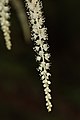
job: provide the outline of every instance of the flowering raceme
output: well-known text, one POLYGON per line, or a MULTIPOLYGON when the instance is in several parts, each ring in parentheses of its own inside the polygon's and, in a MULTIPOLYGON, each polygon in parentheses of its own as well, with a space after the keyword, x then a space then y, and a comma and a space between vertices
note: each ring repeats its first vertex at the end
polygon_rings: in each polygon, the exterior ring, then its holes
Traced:
POLYGON ((10 36, 10 32, 9 28, 10 24, 8 20, 10 18, 9 9, 9 5, 8 7, 9 0, 0 0, 0 20, 1 28, 3 32, 6 45, 7 49, 10 50, 11 48, 11 43, 10 38, 11 40, 10 36))
MULTIPOLYGON (((45 94, 46 104, 48 111, 49 112, 51 111, 52 105, 50 99, 51 101, 51 93, 50 95, 51 90, 50 90, 49 86, 51 83, 49 79, 51 75, 49 72, 50 66, 50 62, 49 57, 50 59, 50 53, 48 53, 49 46, 47 42, 48 38, 47 29, 44 24, 45 20, 43 16, 42 7, 42 2, 39 0, 24 0, 25 2, 25 6, 27 10, 27 14, 29 18, 29 22, 31 27, 31 38, 34 42, 34 45, 33 50, 35 51, 36 55, 36 60, 39 64, 39 67, 37 69, 39 72, 39 74, 41 78, 43 85, 45 94)), ((8 7, 9 0, 0 0, 0 20, 1 28, 3 32, 6 43, 6 47, 9 49, 11 49, 10 35, 10 31, 9 28, 10 24, 8 20, 10 18, 9 9, 9 5, 8 7)))

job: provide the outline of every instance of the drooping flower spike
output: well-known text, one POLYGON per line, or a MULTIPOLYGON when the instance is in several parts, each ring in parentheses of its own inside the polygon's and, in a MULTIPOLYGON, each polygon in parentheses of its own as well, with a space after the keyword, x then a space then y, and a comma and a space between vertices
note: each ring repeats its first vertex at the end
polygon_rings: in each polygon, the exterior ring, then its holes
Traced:
POLYGON ((50 53, 48 53, 48 50, 49 46, 47 42, 48 38, 47 31, 47 29, 44 24, 45 21, 43 16, 42 9, 42 2, 39 0, 25 0, 26 4, 26 8, 28 9, 27 15, 28 14, 30 22, 32 32, 31 30, 31 38, 34 42, 35 47, 33 48, 36 53, 36 61, 40 62, 39 63, 39 66, 37 70, 40 72, 40 76, 43 84, 45 94, 46 104, 48 111, 49 112, 51 111, 52 105, 50 100, 51 98, 51 93, 50 95, 51 90, 50 90, 49 86, 51 83, 49 79, 49 77, 52 75, 48 72, 50 68, 50 64, 49 61, 50 63, 49 57, 50 59, 50 53))
POLYGON ((7 20, 10 18, 9 9, 10 9, 8 3, 9 5, 9 0, 0 0, 0 22, 1 28, 3 32, 6 45, 7 49, 10 50, 11 48, 11 43, 10 38, 11 40, 10 33, 10 28, 9 30, 10 22, 7 20))

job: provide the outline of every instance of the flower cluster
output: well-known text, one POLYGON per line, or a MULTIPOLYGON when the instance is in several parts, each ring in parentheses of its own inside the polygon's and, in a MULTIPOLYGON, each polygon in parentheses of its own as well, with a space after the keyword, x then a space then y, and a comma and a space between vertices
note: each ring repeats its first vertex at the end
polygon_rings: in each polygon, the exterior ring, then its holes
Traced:
POLYGON ((39 63, 39 66, 37 70, 40 72, 41 79, 43 84, 45 94, 46 104, 48 111, 49 112, 51 111, 52 105, 50 101, 51 97, 51 93, 50 95, 51 89, 50 91, 49 85, 52 83, 49 81, 49 77, 52 75, 49 73, 50 66, 50 64, 49 61, 50 63, 49 57, 50 59, 50 54, 48 52, 49 44, 48 46, 47 39, 48 41, 47 29, 44 25, 45 20, 44 19, 42 11, 42 2, 39 0, 25 0, 26 2, 26 7, 28 8, 28 12, 27 13, 29 16, 30 23, 32 31, 31 30, 31 34, 32 38, 31 38, 34 42, 34 46, 35 44, 34 48, 33 48, 36 53, 36 61, 40 62, 39 63))
POLYGON ((10 18, 9 9, 9 5, 8 7, 9 0, 0 0, 0 20, 1 28, 3 32, 4 36, 7 49, 10 50, 11 48, 11 43, 10 38, 11 40, 10 35, 10 29, 9 28, 10 24, 8 20, 10 18))

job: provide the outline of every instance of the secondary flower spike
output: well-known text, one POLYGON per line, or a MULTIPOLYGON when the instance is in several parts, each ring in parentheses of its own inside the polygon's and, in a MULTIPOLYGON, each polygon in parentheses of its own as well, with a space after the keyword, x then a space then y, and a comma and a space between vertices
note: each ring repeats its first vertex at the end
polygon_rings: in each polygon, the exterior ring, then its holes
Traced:
POLYGON ((36 53, 36 61, 38 61, 39 65, 38 69, 36 69, 40 72, 40 76, 43 84, 45 94, 46 104, 48 111, 49 112, 51 111, 52 105, 50 99, 51 101, 51 93, 50 95, 51 90, 50 90, 49 86, 51 83, 49 79, 51 75, 49 72, 50 66, 50 62, 49 57, 50 59, 50 53, 48 53, 48 50, 49 46, 47 42, 48 38, 47 29, 44 24, 45 20, 43 16, 42 9, 42 2, 39 0, 25 0, 26 7, 28 11, 27 12, 27 13, 29 17, 31 28, 31 38, 34 42, 34 48, 33 48, 36 53))
POLYGON ((0 22, 1 28, 3 32, 6 45, 6 46, 9 51, 11 48, 11 43, 10 38, 11 40, 10 33, 10 29, 9 28, 10 24, 8 20, 10 18, 9 9, 10 11, 9 7, 8 3, 9 5, 9 0, 0 0, 0 22))

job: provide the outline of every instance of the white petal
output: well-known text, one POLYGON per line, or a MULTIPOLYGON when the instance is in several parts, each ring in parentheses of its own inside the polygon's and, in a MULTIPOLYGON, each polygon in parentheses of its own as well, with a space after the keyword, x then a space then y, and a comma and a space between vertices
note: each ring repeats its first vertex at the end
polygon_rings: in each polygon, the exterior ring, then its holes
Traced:
POLYGON ((39 55, 43 57, 44 53, 43 51, 39 51, 39 55))
POLYGON ((49 60, 50 56, 50 54, 48 53, 45 54, 45 59, 48 60, 49 60))
POLYGON ((39 51, 39 47, 37 46, 36 45, 33 49, 35 50, 33 51, 39 51))
POLYGON ((37 69, 41 71, 42 71, 42 67, 41 66, 37 69))
POLYGON ((49 73, 47 73, 47 76, 51 76, 51 74, 49 73))
POLYGON ((49 47, 47 44, 44 44, 43 47, 44 50, 47 51, 49 47))
POLYGON ((41 45, 42 43, 42 41, 41 40, 37 40, 36 43, 37 45, 41 45))
POLYGON ((46 63, 46 69, 49 69, 50 65, 50 63, 46 63))
POLYGON ((49 81, 46 82, 49 84, 51 84, 51 82, 49 81))
POLYGON ((42 82, 46 84, 47 82, 47 80, 45 80, 42 82))
POLYGON ((47 87, 47 84, 44 84, 43 87, 47 87))
POLYGON ((40 55, 39 57, 38 55, 36 58, 37 61, 40 61, 41 59, 40 55))
POLYGON ((44 74, 41 78, 43 81, 45 77, 44 78, 44 74))

